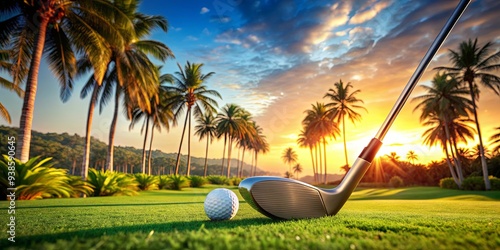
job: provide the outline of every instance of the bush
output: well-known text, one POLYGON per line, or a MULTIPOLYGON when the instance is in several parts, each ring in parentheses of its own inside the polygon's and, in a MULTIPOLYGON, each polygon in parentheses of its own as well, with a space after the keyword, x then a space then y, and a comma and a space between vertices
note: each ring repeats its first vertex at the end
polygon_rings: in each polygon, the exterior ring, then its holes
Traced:
POLYGON ((158 185, 157 183, 159 189, 161 190, 162 189, 167 189, 169 185, 169 179, 167 175, 161 175, 157 177, 158 181, 158 185))
POLYGON ((500 178, 495 177, 491 176, 489 177, 491 186, 491 190, 495 190, 500 191, 500 178))
POLYGON ((459 189, 458 185, 457 185, 452 177, 448 177, 450 178, 444 178, 440 180, 439 185, 441 188, 450 189, 459 189))
POLYGON ((170 175, 167 177, 168 181, 167 189, 176 190, 182 190, 183 187, 185 187, 189 186, 188 178, 187 180, 184 176, 178 175, 170 175))
POLYGON ((462 189, 465 190, 473 190, 477 191, 481 190, 485 190, 485 186, 484 181, 482 176, 470 176, 466 178, 465 177, 462 183, 462 189))
POLYGON ((69 177, 68 184, 72 187, 73 191, 71 197, 77 198, 82 196, 81 195, 89 196, 92 194, 93 190, 94 187, 92 186, 88 183, 81 179, 83 177, 70 175, 69 177))
POLYGON ((74 191, 69 183, 70 179, 65 169, 58 169, 53 167, 53 163, 48 162, 53 158, 46 158, 39 161, 39 157, 34 157, 23 163, 16 159, 10 158, 5 154, 0 161, 0 189, 1 195, 0 199, 7 200, 7 188, 11 187, 8 177, 8 172, 10 172, 13 165, 15 165, 15 184, 16 190, 15 192, 17 200, 27 200, 47 198, 56 197, 60 198, 65 197, 71 197, 74 191))
POLYGON ((137 183, 140 190, 154 190, 158 189, 158 180, 155 176, 149 175, 142 173, 138 173, 133 175, 137 183))
POLYGON ((230 185, 236 186, 240 186, 239 185, 242 180, 242 178, 236 177, 232 177, 230 180, 230 185))
POLYGON ((188 178, 190 182, 190 187, 196 187, 194 188, 201 187, 206 184, 207 181, 206 180, 204 177, 194 175, 189 177, 188 178))
POLYGON ((403 179, 398 176, 393 176, 390 180, 389 182, 392 187, 397 188, 402 187, 404 186, 404 182, 403 179))
POLYGON ((209 182, 209 183, 217 185, 230 185, 230 180, 224 176, 214 175, 210 175, 212 176, 208 176, 207 179, 209 182))
POLYGON ((123 173, 106 171, 99 171, 95 169, 89 169, 88 177, 87 182, 93 186, 94 188, 90 196, 108 196, 127 195, 129 196, 137 194, 138 184, 134 177, 127 175, 123 173))

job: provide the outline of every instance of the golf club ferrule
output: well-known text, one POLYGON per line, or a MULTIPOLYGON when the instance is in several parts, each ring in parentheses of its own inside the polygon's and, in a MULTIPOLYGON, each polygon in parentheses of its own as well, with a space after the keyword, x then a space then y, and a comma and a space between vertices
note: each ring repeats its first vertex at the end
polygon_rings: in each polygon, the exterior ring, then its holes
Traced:
POLYGON ((373 138, 370 142, 363 150, 359 156, 359 158, 363 159, 366 161, 371 163, 377 154, 379 150, 383 143, 378 139, 377 138, 373 138))

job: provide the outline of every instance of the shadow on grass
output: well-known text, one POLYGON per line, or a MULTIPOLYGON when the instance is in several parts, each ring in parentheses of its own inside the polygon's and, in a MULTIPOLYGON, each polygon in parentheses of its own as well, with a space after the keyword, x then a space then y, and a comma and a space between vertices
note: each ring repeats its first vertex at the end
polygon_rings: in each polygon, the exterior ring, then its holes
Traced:
MULTIPOLYGON (((188 221, 181 221, 140 225, 124 226, 118 226, 107 228, 100 228, 77 231, 58 233, 40 235, 30 236, 16 237, 16 244, 23 245, 30 245, 39 242, 54 242, 58 240, 69 240, 74 238, 78 238, 82 239, 98 237, 105 235, 114 235, 120 233, 149 233, 153 231, 156 233, 181 232, 210 230, 211 229, 231 229, 239 227, 243 227, 276 223, 276 221, 268 218, 255 218, 253 219, 247 219, 224 221, 212 221, 208 220, 188 221)), ((0 240, 1 246, 4 243, 4 239, 0 240)))
POLYGON ((384 189, 360 189, 349 199, 354 200, 374 200, 378 199, 391 200, 419 200, 438 199, 461 200, 466 200, 487 201, 500 200, 500 191, 473 191, 455 190, 430 187, 414 187, 410 188, 384 189))

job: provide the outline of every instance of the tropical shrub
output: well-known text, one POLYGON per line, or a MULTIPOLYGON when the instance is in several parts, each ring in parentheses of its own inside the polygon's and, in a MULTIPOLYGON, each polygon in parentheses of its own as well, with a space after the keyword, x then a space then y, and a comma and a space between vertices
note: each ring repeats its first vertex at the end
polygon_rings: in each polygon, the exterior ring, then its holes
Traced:
POLYGON ((221 185, 230 185, 230 181, 227 177, 218 175, 211 175, 207 177, 207 181, 208 180, 210 184, 221 185))
POLYGON ((78 198, 76 197, 81 197, 82 195, 89 196, 92 194, 93 190, 94 187, 88 183, 82 180, 82 177, 78 176, 70 175, 68 179, 68 184, 72 187, 73 191, 71 195, 71 197, 78 198))
POLYGON ((236 177, 232 177, 229 182, 229 185, 238 186, 242 180, 242 178, 236 177))
POLYGON ((459 189, 458 185, 457 185, 452 177, 447 177, 449 178, 444 178, 440 180, 439 185, 441 188, 450 189, 459 189))
POLYGON ((138 173, 133 176, 138 184, 139 189, 142 190, 156 190, 159 188, 158 185, 159 181, 155 176, 149 175, 142 173, 138 173))
POLYGON ((53 163, 48 162, 53 158, 46 158, 42 160, 39 160, 40 157, 34 157, 23 163, 18 160, 4 154, 0 162, 0 173, 1 199, 5 200, 10 192, 7 188, 11 188, 8 172, 14 171, 16 193, 16 200, 27 200, 57 197, 71 197, 73 190, 69 183, 69 178, 65 169, 58 169, 53 167, 53 163))
POLYGON ((162 189, 167 189, 169 185, 169 179, 167 175, 159 175, 161 176, 157 176, 158 184, 157 184, 159 189, 161 190, 162 189))
POLYGON ((201 187, 206 184, 207 180, 204 178, 200 176, 193 175, 193 176, 188 177, 190 183, 190 187, 201 187))
POLYGON ((477 190, 477 191, 481 190, 485 190, 485 186, 484 181, 482 176, 470 176, 468 177, 463 179, 462 185, 461 185, 463 190, 477 190))
POLYGON ((392 187, 397 188, 404 186, 404 182, 403 179, 398 176, 393 176, 390 180, 389 182, 392 187))
POLYGON ((491 186, 491 190, 500 190, 500 178, 495 177, 491 176, 489 176, 489 178, 491 186))
POLYGON ((138 184, 134 177, 127 175, 123 173, 106 171, 99 171, 95 169, 89 169, 88 177, 87 182, 94 187, 91 196, 110 196, 125 195, 129 196, 137 194, 138 184))
POLYGON ((186 177, 179 175, 170 175, 166 178, 168 178, 168 184, 167 189, 176 190, 182 190, 183 187, 188 187, 189 185, 188 179, 186 177))

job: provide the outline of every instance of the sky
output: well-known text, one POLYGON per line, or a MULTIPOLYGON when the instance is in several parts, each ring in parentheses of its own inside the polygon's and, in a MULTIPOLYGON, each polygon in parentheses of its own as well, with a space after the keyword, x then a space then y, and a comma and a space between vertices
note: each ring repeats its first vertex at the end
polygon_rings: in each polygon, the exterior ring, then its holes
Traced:
MULTIPOLYGON (((177 63, 183 65, 187 62, 204 64, 203 73, 216 72, 206 83, 209 89, 217 90, 223 98, 218 100, 219 108, 229 103, 236 103, 252 113, 256 122, 261 126, 270 146, 270 152, 259 156, 259 168, 270 172, 283 173, 289 169, 280 158, 285 148, 292 147, 299 155, 298 161, 304 168, 302 175, 312 174, 309 150, 298 147, 296 142, 306 110, 317 102, 329 102, 322 97, 338 81, 348 82, 361 91, 358 95, 367 111, 359 110, 362 120, 356 123, 346 122, 346 133, 349 162, 353 162, 367 143, 376 133, 428 48, 459 1, 445 1, 425 0, 420 1, 372 0, 337 1, 299 1, 187 0, 148 0, 141 3, 141 11, 147 14, 164 16, 169 22, 168 33, 156 31, 151 38, 166 43, 176 56, 163 64, 162 73, 178 72, 177 63)), ((46 64, 42 61, 32 130, 43 132, 75 133, 84 136, 89 99, 79 99, 84 79, 77 80, 71 99, 64 104, 59 97, 59 86, 46 64)), ((457 49, 460 42, 477 37, 481 45, 491 40, 497 52, 500 48, 500 26, 497 19, 500 14, 500 0, 477 0, 472 2, 420 80, 419 85, 429 84, 435 72, 432 68, 448 64, 448 49, 457 49)), ((378 156, 396 152, 404 160, 409 149, 415 151, 422 163, 440 159, 444 156, 439 148, 423 145, 422 134, 425 129, 419 121, 419 111, 413 112, 416 103, 409 100, 387 135, 378 156)), ((483 139, 486 143, 500 122, 500 116, 497 109, 500 97, 483 87, 478 105, 483 139)), ((140 124, 131 130, 124 115, 119 116, 115 145, 142 147, 140 124)), ((182 125, 156 134, 152 147, 167 152, 177 152, 182 130, 182 125)), ((340 166, 344 165, 342 136, 331 140, 327 148, 329 173, 341 173, 340 166)), ((112 117, 112 105, 108 105, 94 118, 92 136, 106 142, 112 117)), ((0 100, 11 114, 13 122, 10 126, 18 126, 23 101, 12 93, 0 89, 0 100)), ((192 156, 205 157, 205 142, 192 137, 192 156)), ((222 158, 223 140, 212 143, 208 158, 222 158)), ((409 99, 424 93, 418 85, 409 99)), ((477 145, 477 137, 475 142, 471 141, 468 146, 477 145)), ((251 163, 248 153, 244 161, 251 163)), ((5 121, 0 120, 0 125, 8 125, 5 121)), ((184 145, 182 153, 188 153, 184 145)), ((237 149, 232 156, 237 157, 237 149)))

